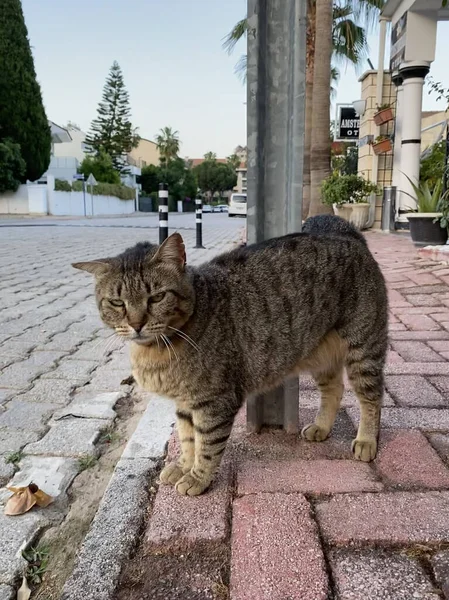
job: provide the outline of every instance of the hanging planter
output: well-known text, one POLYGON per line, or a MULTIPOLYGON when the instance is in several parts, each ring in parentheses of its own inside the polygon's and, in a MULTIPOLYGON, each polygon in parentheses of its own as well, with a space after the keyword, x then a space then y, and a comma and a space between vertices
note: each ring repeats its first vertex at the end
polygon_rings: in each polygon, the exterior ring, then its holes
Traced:
POLYGON ((373 150, 376 155, 384 154, 392 150, 392 143, 390 138, 386 136, 378 136, 374 141, 372 145, 373 150))
POLYGON ((377 111, 373 118, 376 125, 380 126, 393 120, 394 119, 393 112, 389 104, 385 104, 377 107, 377 111))

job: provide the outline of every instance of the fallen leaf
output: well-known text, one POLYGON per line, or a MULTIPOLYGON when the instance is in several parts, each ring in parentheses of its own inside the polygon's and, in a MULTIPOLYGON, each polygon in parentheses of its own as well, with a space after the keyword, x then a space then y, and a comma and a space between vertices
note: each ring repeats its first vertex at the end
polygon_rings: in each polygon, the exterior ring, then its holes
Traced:
POLYGON ((23 579, 21 587, 18 591, 17 596, 17 600, 29 600, 31 593, 31 591, 28 585, 27 581, 25 577, 23 577, 23 579))
POLYGON ((41 507, 47 507, 53 500, 53 498, 38 488, 37 484, 31 483, 27 486, 18 488, 12 487, 7 487, 8 491, 12 492, 13 494, 7 502, 4 511, 6 515, 11 516, 21 515, 29 511, 36 504, 41 507))

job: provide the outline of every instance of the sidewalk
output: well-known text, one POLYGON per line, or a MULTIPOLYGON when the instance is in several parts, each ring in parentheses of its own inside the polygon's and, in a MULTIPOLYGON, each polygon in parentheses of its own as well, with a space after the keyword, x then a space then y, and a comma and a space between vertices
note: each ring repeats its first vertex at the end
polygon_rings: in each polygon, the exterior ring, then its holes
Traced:
MULTIPOLYGON (((52 526, 66 527, 66 537, 72 549, 67 553, 62 544, 64 536, 58 541, 64 564, 50 565, 51 576, 65 578, 71 571, 75 553, 87 530, 122 451, 147 401, 145 395, 119 383, 130 374, 128 348, 115 342, 100 320, 94 299, 93 278, 72 269, 71 262, 115 254, 140 241, 147 240, 157 243, 158 230, 145 230, 135 227, 96 227, 94 218, 90 227, 5 227, 1 229, 0 268, 0 600, 9 600, 16 597, 14 587, 21 577, 25 563, 20 550, 39 539, 42 532, 52 526), (21 517, 8 517, 3 514, 4 502, 8 496, 5 485, 25 486, 34 481, 56 500, 48 509, 34 509, 21 517)), ((219 252, 233 247, 239 240, 238 226, 226 227, 217 221, 204 228, 204 249, 195 249, 195 231, 183 231, 189 264, 206 261, 219 252)), ((60 599, 48 593, 48 600, 60 599)), ((52 548, 51 561, 57 558, 52 548)))
MULTIPOLYGON (((388 283, 390 296, 390 349, 386 371, 386 393, 383 412, 380 450, 375 463, 365 464, 352 460, 350 446, 358 419, 357 403, 351 391, 346 391, 341 412, 331 438, 322 444, 311 444, 277 431, 246 435, 244 411, 239 414, 218 479, 206 495, 194 498, 179 497, 172 487, 161 486, 152 498, 152 507, 139 548, 125 566, 116 600, 160 599, 169 600, 329 600, 436 600, 449 597, 449 348, 449 268, 418 257, 415 249, 406 237, 368 233, 369 244, 380 263, 388 283)), ((305 376, 301 381, 300 410, 301 426, 311 421, 318 405, 318 394, 305 376)), ((168 453, 173 456, 177 444, 172 436, 168 453)))

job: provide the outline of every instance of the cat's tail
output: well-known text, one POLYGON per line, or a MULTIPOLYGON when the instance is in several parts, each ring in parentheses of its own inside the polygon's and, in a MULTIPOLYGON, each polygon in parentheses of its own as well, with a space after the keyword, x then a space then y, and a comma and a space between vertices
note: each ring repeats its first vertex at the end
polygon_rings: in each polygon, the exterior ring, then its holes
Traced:
POLYGON ((307 219, 303 225, 302 232, 314 235, 327 235, 350 236, 367 245, 365 238, 353 225, 343 218, 333 215, 329 215, 318 215, 307 219))

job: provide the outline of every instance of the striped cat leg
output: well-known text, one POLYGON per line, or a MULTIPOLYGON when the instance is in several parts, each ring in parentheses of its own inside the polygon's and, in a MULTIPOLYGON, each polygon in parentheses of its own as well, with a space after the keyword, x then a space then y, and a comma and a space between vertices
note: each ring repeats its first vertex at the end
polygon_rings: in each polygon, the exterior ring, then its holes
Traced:
POLYGON ((347 368, 348 376, 359 401, 360 405, 360 421, 357 436, 352 443, 352 449, 355 459, 369 462, 375 458, 377 450, 382 400, 384 390, 383 367, 383 360, 376 361, 368 359, 354 362, 351 361, 351 351, 348 356, 347 368))
POLYGON ((177 482, 176 489, 180 494, 192 496, 199 495, 209 487, 218 469, 230 435, 235 415, 233 411, 224 414, 223 403, 219 407, 219 412, 215 411, 213 406, 208 410, 198 410, 193 412, 193 421, 195 432, 195 459, 192 469, 177 482))
POLYGON ((179 458, 165 466, 160 475, 160 479, 161 483, 175 485, 185 473, 189 472, 192 467, 194 462, 195 442, 192 414, 184 409, 180 409, 176 411, 177 419, 177 430, 181 448, 181 454, 179 458))
POLYGON ((305 426, 301 433, 302 437, 309 441, 323 441, 328 437, 333 425, 339 409, 344 390, 343 379, 343 366, 339 365, 336 371, 324 373, 312 373, 315 380, 321 393, 321 401, 320 408, 314 423, 305 426))

